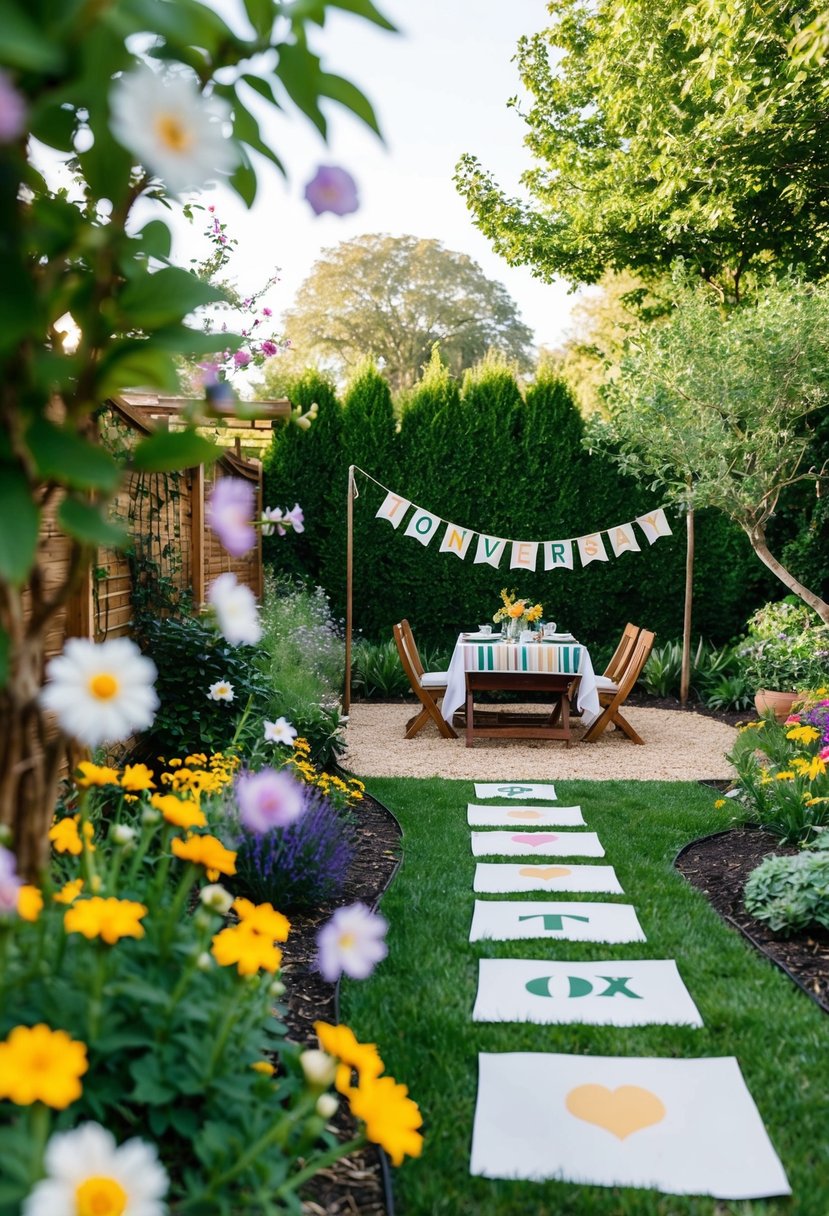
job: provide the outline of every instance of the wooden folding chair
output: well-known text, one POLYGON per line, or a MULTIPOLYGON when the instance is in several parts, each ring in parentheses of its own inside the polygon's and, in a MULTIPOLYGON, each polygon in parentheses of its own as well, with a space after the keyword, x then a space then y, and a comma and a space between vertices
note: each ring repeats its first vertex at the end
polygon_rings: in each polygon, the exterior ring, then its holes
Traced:
POLYGON ((643 740, 628 721, 621 714, 620 710, 634 686, 650 654, 655 637, 653 632, 642 629, 631 650, 627 664, 619 674, 618 680, 614 682, 607 681, 611 686, 607 688, 599 687, 599 699, 602 712, 589 728, 583 737, 581 742, 593 742, 601 735, 611 722, 620 729, 636 744, 644 744, 643 740))
POLYGON ((602 676, 598 681, 600 689, 604 680, 608 680, 615 684, 619 683, 619 678, 626 666, 636 641, 641 631, 640 627, 628 622, 625 627, 619 643, 602 676))
POLYGON ((438 701, 447 688, 447 672, 425 672, 409 623, 406 619, 392 627, 401 663, 413 690, 423 708, 406 723, 405 738, 411 739, 431 718, 444 738, 457 738, 457 734, 450 723, 446 722, 440 711, 438 701))

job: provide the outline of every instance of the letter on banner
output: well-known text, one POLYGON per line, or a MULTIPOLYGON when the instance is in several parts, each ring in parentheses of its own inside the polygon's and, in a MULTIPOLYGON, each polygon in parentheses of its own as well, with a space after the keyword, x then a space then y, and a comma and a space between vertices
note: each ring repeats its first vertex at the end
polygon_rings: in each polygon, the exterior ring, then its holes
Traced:
POLYGON ((376 517, 389 520, 395 529, 399 526, 411 503, 407 500, 389 491, 384 501, 376 513, 376 517))
POLYGON ((584 566, 595 560, 608 561, 609 558, 599 533, 584 536, 577 539, 577 544, 581 561, 584 566))
POLYGON ((503 554, 507 540, 481 534, 478 538, 477 548, 473 564, 489 564, 497 569, 503 554))
POLYGON ((510 568, 520 568, 535 571, 538 546, 537 542, 524 542, 512 541, 510 568))
POLYGON ((424 546, 428 545, 441 521, 439 517, 428 512, 418 507, 409 522, 404 535, 416 537, 424 546))
POLYGON ((664 510, 662 508, 637 518, 635 522, 639 524, 651 545, 661 536, 671 535, 672 531, 667 521, 664 510))
POLYGON ((624 524, 608 530, 608 535, 616 558, 626 551, 637 552, 641 550, 636 540, 631 524, 624 524))
POLYGON ((571 540, 562 540, 560 541, 545 541, 543 545, 544 553, 544 570, 561 569, 574 569, 573 547, 571 540))
POLYGON ((453 524, 448 523, 440 545, 440 552, 453 552, 462 559, 466 556, 473 534, 472 530, 460 528, 453 524))

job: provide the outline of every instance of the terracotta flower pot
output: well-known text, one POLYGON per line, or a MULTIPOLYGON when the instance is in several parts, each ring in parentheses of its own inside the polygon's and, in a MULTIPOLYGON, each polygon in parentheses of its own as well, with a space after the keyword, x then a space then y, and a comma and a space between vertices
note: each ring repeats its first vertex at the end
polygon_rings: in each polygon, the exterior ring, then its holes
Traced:
POLYGON ((798 692, 761 689, 755 695, 754 702, 757 713, 761 716, 772 710, 777 722, 784 722, 791 712, 792 706, 798 696, 798 692))

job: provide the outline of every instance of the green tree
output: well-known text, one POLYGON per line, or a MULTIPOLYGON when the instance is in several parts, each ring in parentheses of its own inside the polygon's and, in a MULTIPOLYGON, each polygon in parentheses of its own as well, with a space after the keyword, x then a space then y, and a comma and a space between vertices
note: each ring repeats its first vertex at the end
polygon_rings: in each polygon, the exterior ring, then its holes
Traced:
POLYGON ((488 279, 470 256, 445 249, 438 240, 366 234, 324 251, 299 290, 293 306, 283 318, 283 327, 298 356, 306 361, 315 358, 339 375, 351 373, 366 355, 379 362, 394 394, 413 385, 436 342, 451 372, 456 375, 482 358, 491 347, 529 369, 532 331, 520 321, 517 307, 502 284, 488 279))
POLYGON ((522 176, 527 198, 508 197, 474 155, 462 157, 455 179, 479 227, 510 264, 526 264, 547 281, 559 274, 574 282, 596 282, 607 270, 630 270, 650 281, 680 256, 725 298, 739 300, 746 273, 799 265, 809 277, 821 277, 829 268, 829 167, 825 155, 826 88, 822 75, 791 53, 791 42, 818 12, 813 4, 797 5, 781 0, 761 5, 740 0, 605 0, 560 0, 548 6, 553 18, 548 30, 520 40, 517 56, 521 80, 531 99, 525 109, 513 100, 526 125, 525 143, 535 163, 522 176))
POLYGON ((829 402, 829 288, 785 282, 767 288, 755 301, 725 314, 703 290, 677 285, 677 304, 668 322, 646 328, 629 348, 618 374, 606 388, 610 421, 593 420, 588 441, 608 451, 623 470, 666 489, 671 498, 687 507, 711 506, 724 513, 744 530, 756 555, 781 582, 829 622, 829 604, 799 581, 770 551, 766 532, 785 488, 819 479, 821 470, 811 466, 814 423, 822 418, 829 402))

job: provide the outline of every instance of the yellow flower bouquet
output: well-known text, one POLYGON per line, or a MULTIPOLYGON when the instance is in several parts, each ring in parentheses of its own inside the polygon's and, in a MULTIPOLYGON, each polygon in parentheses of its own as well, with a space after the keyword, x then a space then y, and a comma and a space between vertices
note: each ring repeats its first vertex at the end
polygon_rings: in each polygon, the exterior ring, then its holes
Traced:
POLYGON ((515 636, 530 624, 540 620, 543 614, 543 606, 539 603, 532 605, 527 598, 518 598, 515 592, 502 589, 500 594, 502 603, 493 616, 493 621, 497 623, 506 621, 508 625, 508 632, 510 636, 515 636))

